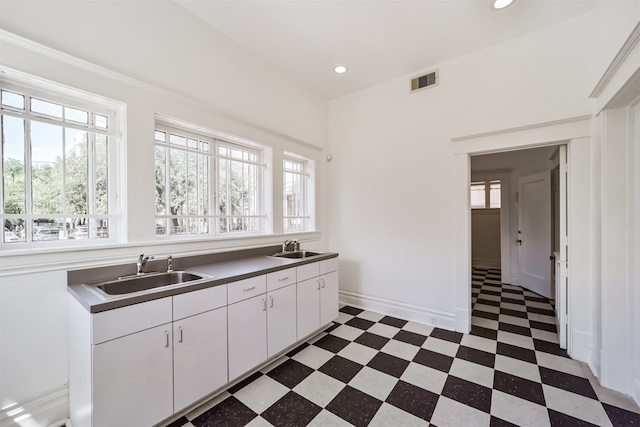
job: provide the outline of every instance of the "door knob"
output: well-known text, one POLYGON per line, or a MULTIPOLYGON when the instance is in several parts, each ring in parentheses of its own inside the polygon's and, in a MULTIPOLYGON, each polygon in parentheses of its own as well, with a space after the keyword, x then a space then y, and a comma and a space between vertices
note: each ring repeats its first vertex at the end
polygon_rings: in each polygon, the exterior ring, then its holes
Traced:
POLYGON ((522 243, 522 240, 521 239, 517 239, 519 240, 516 240, 519 245, 523 244, 522 243))

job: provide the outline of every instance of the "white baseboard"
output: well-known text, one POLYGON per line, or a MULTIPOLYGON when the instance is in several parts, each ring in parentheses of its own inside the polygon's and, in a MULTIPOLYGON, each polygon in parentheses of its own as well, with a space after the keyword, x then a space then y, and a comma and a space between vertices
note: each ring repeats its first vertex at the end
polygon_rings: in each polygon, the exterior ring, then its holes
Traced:
POLYGON ((632 390, 631 395, 632 397, 639 406, 640 404, 640 378, 636 377, 633 379, 632 386, 632 390))
POLYGON ((49 391, 29 401, 21 402, 5 408, 0 413, 0 427, 17 427, 25 425, 32 425, 54 427, 64 426, 69 416, 69 406, 68 385, 64 385, 49 391))
POLYGON ((400 318, 444 329, 455 330, 456 326, 455 314, 428 309, 421 307, 395 301, 373 297, 357 293, 345 291, 339 291, 339 300, 343 304, 377 312, 383 314, 400 318))

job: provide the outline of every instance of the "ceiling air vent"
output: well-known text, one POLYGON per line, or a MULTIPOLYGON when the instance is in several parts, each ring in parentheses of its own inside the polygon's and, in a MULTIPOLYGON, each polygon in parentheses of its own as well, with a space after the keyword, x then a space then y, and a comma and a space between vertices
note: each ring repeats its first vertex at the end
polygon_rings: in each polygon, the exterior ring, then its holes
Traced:
POLYGON ((411 81, 410 91, 413 92, 438 85, 439 80, 438 69, 427 74, 413 78, 411 81))

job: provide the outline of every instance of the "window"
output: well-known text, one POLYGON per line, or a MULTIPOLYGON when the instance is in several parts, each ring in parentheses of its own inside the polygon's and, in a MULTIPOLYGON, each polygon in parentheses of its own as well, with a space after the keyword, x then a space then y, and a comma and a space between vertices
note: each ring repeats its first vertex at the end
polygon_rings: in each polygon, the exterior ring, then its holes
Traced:
POLYGON ((4 237, 0 243, 3 247, 48 246, 53 241, 67 245, 81 241, 97 241, 106 242, 116 240, 119 209, 115 201, 117 177, 117 146, 119 142, 116 111, 120 107, 94 96, 43 82, 36 87, 23 85, 19 81, 10 81, 4 76, 0 81, 0 118, 2 173, 0 200, 4 237))
POLYGON ((498 180, 493 181, 471 182, 471 208, 474 209, 497 208, 501 208, 501 196, 500 181, 498 180))
POLYGON ((283 163, 283 185, 284 189, 283 198, 283 209, 284 231, 307 231, 313 228, 310 214, 311 198, 311 194, 309 183, 312 170, 312 161, 291 155, 285 153, 285 157, 283 163))
POLYGON ((194 235, 213 236, 243 234, 259 234, 264 232, 264 223, 266 216, 263 211, 263 177, 265 166, 262 160, 263 152, 260 148, 229 141, 158 123, 155 131, 156 193, 156 236, 194 235))

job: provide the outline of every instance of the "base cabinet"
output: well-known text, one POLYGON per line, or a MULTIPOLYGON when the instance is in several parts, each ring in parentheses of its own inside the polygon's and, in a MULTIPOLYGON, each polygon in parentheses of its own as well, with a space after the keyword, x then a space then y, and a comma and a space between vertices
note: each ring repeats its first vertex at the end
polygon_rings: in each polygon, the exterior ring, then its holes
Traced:
POLYGON ((272 357, 297 341, 296 314, 296 288, 294 284, 289 286, 273 291, 267 293, 267 304, 268 302, 267 315, 268 358, 272 357))
POLYGON ((134 427, 155 425, 181 411, 250 371, 338 317, 338 259, 330 259, 274 272, 230 283, 91 314, 73 296, 69 295, 69 343, 69 404, 71 421, 74 427, 134 427))
POLYGON ((339 306, 338 297, 339 274, 338 271, 334 271, 320 276, 320 326, 324 325, 336 319, 338 315, 339 306))
POLYGON ((224 307, 173 322, 173 339, 174 405, 174 412, 180 411, 224 385, 228 382, 227 373, 227 308, 224 307))
POLYGON ((232 381, 256 366, 264 362, 267 358, 267 338, 266 295, 262 294, 228 306, 228 312, 229 381, 232 381))
POLYGON ((93 426, 152 426, 173 414, 173 356, 171 334, 171 324, 166 324, 99 344, 93 347, 93 426))
POLYGON ((337 259, 332 259, 306 265, 299 267, 299 277, 308 278, 297 283, 297 339, 301 340, 338 317, 338 294, 339 276, 337 259))

